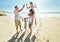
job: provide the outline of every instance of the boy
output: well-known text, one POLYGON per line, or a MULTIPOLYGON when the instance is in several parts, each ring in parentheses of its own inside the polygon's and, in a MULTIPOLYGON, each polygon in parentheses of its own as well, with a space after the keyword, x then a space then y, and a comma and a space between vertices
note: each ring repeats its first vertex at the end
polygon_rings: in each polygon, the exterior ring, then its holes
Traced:
POLYGON ((20 19, 19 12, 21 12, 25 6, 24 4, 23 7, 19 10, 18 6, 15 6, 14 15, 15 13, 15 19, 16 31, 18 34, 18 26, 20 26, 20 30, 22 30, 21 27, 21 23, 20 19))
POLYGON ((28 22, 27 18, 24 18, 24 28, 26 33, 27 24, 27 20, 28 22))

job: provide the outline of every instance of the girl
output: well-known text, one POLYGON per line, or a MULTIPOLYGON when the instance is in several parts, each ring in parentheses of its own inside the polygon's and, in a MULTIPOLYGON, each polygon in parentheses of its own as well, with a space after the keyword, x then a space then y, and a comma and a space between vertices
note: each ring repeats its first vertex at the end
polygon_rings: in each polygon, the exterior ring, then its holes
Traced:
POLYGON ((24 18, 24 28, 26 33, 27 24, 27 20, 28 22, 27 18, 24 18))

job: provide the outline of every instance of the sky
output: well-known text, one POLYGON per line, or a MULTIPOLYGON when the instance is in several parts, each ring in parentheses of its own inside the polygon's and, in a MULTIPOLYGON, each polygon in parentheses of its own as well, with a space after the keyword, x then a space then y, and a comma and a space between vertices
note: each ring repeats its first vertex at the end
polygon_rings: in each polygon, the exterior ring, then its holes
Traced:
MULTIPOLYGON (((36 3, 37 8, 34 10, 37 12, 60 12, 60 0, 0 0, 0 10, 2 10, 8 12, 13 12, 14 11, 14 7, 17 5, 20 9, 23 5, 24 4, 28 4, 29 6, 29 2, 33 1, 31 2, 36 3)), ((28 11, 26 7, 23 9, 23 12, 27 12, 28 11)))

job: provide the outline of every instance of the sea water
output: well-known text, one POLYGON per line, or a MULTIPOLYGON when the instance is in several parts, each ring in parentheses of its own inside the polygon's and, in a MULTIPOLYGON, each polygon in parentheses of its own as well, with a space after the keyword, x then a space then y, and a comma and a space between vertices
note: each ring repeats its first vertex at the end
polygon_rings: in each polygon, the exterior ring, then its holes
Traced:
MULTIPOLYGON (((60 12, 38 12, 36 13, 35 14, 36 19, 37 18, 46 17, 60 17, 60 12)), ((20 16, 24 17, 22 18, 28 17, 28 12, 20 12, 20 14, 19 12, 20 16)), ((7 15, 10 16, 14 17, 14 12, 8 12, 7 15)))

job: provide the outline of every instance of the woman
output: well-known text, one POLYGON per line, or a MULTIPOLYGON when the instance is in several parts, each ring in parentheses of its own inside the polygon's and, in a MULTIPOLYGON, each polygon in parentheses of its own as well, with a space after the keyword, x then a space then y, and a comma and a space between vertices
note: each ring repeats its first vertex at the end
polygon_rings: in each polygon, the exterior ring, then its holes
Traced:
POLYGON ((32 27, 34 19, 34 13, 32 9, 28 10, 31 12, 28 14, 29 18, 29 22, 30 34, 32 33, 32 27))

